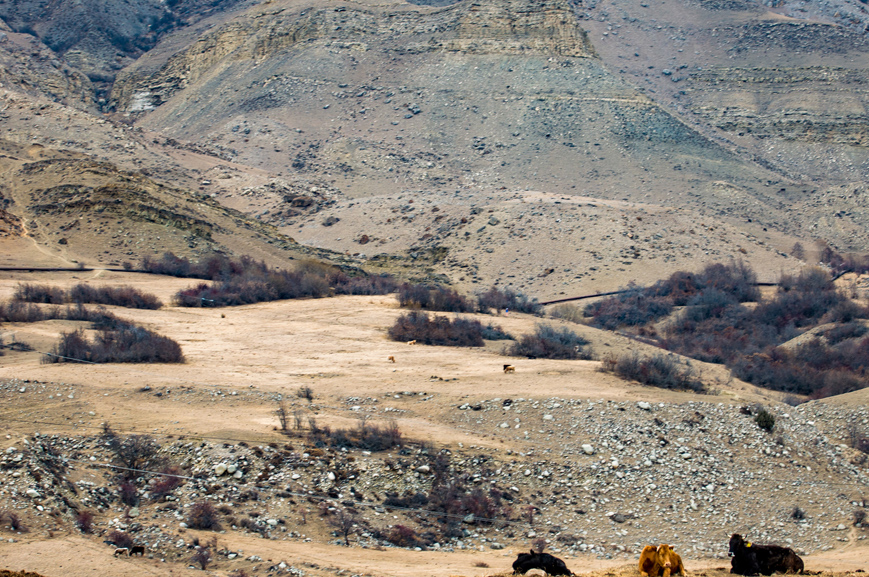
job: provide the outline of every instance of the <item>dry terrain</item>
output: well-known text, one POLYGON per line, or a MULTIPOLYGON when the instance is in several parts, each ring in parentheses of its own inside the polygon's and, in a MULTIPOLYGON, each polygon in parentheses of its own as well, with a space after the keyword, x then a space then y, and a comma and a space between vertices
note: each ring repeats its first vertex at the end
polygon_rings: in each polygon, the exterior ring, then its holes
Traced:
MULTIPOLYGON (((297 574, 434 575, 489 575, 508 570, 515 554, 539 537, 575 571, 605 571, 633 575, 630 565, 646 542, 673 542, 694 574, 726 565, 726 541, 735 530, 760 541, 788 542, 806 557, 807 568, 817 571, 866 569, 865 529, 852 526, 852 514, 866 498, 866 463, 842 443, 848 423, 869 423, 865 391, 793 407, 779 403, 780 395, 732 380, 721 367, 697 364, 713 395, 669 392, 628 383, 597 371, 598 361, 527 360, 502 356, 499 341, 478 349, 413 346, 389 341, 384 332, 401 311, 392 295, 277 302, 223 309, 115 310, 120 314, 181 342, 187 361, 184 365, 124 365, 40 364, 40 353, 50 348, 59 333, 79 324, 71 321, 4 325, 4 338, 31 343, 34 352, 7 351, 0 366, 5 438, 0 499, 21 517, 29 533, 8 532, 0 548, 0 564, 47 575, 85 575, 111 567, 112 574, 188 573, 194 537, 204 544, 215 534, 218 552, 208 571, 222 576, 240 568, 254 574, 270 569, 297 574), (394 524, 408 525, 421 533, 436 526, 431 515, 384 506, 386 495, 427 491, 434 454, 448 452, 452 476, 510 493, 512 513, 500 523, 460 522, 461 536, 437 539, 421 549, 393 547, 381 537, 394 524), (150 434, 161 442, 163 454, 192 477, 166 500, 143 499, 135 510, 118 502, 110 455, 99 435, 104 422, 123 434, 150 434), (281 436, 275 411, 281 397, 320 426, 355 428, 364 418, 380 426, 394 420, 409 443, 405 449, 379 452, 316 450, 297 435, 281 436), (184 529, 186 509, 205 496, 224 508, 221 533, 184 529), (103 539, 111 529, 123 529, 149 548, 146 558, 115 559, 103 539), (359 524, 348 550, 319 511, 352 506, 359 524), (774 436, 764 433, 738 408, 760 402, 779 418, 774 436), (63 456, 66 468, 60 484, 48 483, 45 450, 63 456), (73 528, 74 509, 95 511, 93 534, 84 535, 73 528), (217 475, 220 464, 238 466, 238 477, 217 475), (313 402, 295 396, 301 387, 311 387, 313 402), (539 508, 531 524, 523 512, 529 504, 539 508), (517 366, 515 375, 501 372, 504 361, 517 366), (790 518, 794 506, 805 512, 803 521, 790 518)), ((80 273, 3 273, 0 298, 7 299, 19 282, 130 284, 157 295, 165 301, 191 281, 137 274, 100 271, 80 273)), ((641 343, 579 325, 570 325, 590 340, 597 355, 646 348, 641 343)), ((508 316, 479 316, 515 335, 531 331, 538 318, 512 313, 508 316)))

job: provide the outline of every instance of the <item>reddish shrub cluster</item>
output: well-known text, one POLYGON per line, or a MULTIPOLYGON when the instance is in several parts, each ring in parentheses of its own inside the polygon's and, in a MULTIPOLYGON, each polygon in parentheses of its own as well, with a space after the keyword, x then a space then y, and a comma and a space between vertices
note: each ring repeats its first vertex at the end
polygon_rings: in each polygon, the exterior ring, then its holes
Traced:
POLYGON ((479 312, 486 312, 492 309, 498 312, 509 309, 513 311, 538 315, 542 313, 543 307, 534 299, 530 299, 525 295, 508 288, 504 289, 499 289, 494 286, 477 296, 479 312))
POLYGON ((513 356, 524 356, 530 358, 563 359, 591 359, 591 351, 587 346, 590 342, 566 328, 557 328, 550 325, 538 324, 534 333, 520 336, 517 342, 507 349, 507 353, 513 356))
POLYGON ((183 480, 176 475, 181 475, 181 471, 176 467, 170 467, 163 471, 164 474, 158 477, 156 481, 151 485, 150 494, 153 499, 158 500, 163 498, 171 493, 175 489, 183 484, 183 480))
MULTIPOLYGON (((755 275, 743 267, 730 268, 714 265, 696 277, 680 272, 648 289, 637 289, 634 295, 677 297, 671 304, 684 304, 685 308, 664 330, 659 342, 663 348, 703 361, 727 364, 735 376, 759 386, 776 390, 810 395, 817 398, 844 393, 864 387, 869 373, 869 338, 860 339, 866 334, 865 326, 853 320, 869 317, 869 311, 851 301, 835 288, 829 275, 820 269, 808 269, 795 276, 783 276, 776 295, 752 308, 743 306, 740 302, 754 297, 751 282, 755 275), (794 349, 779 346, 816 325, 829 322, 847 323, 825 332, 826 340, 814 339, 794 349)), ((637 308, 619 309, 618 297, 596 307, 592 312, 617 310, 621 320, 637 308)), ((612 326, 595 319, 595 324, 612 326)), ((615 316, 603 316, 604 321, 615 316)))
POLYGON ((675 306, 685 306, 706 291, 720 296, 715 298, 737 303, 757 300, 761 296, 756 286, 756 276, 752 270, 742 263, 733 263, 729 265, 717 264, 709 265, 701 272, 697 274, 682 271, 672 274, 668 279, 660 281, 649 287, 644 288, 631 285, 620 294, 588 305, 585 309, 585 314, 591 317, 594 326, 611 330, 624 326, 639 326, 669 315, 675 306))
POLYGON ((139 309, 158 309, 163 305, 156 296, 145 293, 131 287, 95 287, 84 284, 79 284, 66 291, 59 288, 46 285, 26 284, 19 284, 13 296, 14 301, 52 304, 81 303, 108 305, 139 309))
POLYGON ((212 285, 204 283, 179 291, 175 296, 175 302, 181 306, 196 307, 214 307, 231 306, 286 299, 327 297, 336 294, 370 295, 375 294, 387 294, 396 290, 397 284, 389 275, 368 275, 358 270, 351 275, 334 266, 314 261, 301 262, 292 270, 275 269, 248 257, 233 260, 223 256, 214 256, 200 263, 194 263, 166 252, 158 261, 146 256, 142 263, 142 268, 150 272, 188 278, 199 278, 213 281, 212 285))
POLYGON ((195 503, 190 508, 186 520, 187 526, 194 529, 209 530, 220 530, 219 515, 217 511, 211 503, 207 501, 200 501, 195 503))
POLYGON ((427 313, 418 311, 413 311, 400 316, 389 330, 388 334, 391 339, 397 341, 410 341, 415 340, 421 344, 447 346, 478 347, 484 345, 483 336, 484 330, 482 324, 478 321, 459 318, 451 319, 441 316, 429 317, 427 313))
POLYGON ((121 548, 129 548, 133 546, 134 542, 131 536, 123 531, 117 530, 112 530, 107 536, 107 540, 113 543, 116 547, 121 548))
POLYGON ((691 367, 682 363, 673 356, 659 355, 643 358, 635 354, 631 354, 603 362, 603 370, 613 372, 626 379, 637 381, 645 385, 674 390, 691 390, 697 392, 705 392, 705 387, 691 367))
POLYGON ((184 363, 184 357, 179 344, 175 341, 144 328, 131 324, 122 323, 114 328, 100 330, 93 341, 89 340, 82 329, 67 333, 62 333, 60 340, 53 348, 50 354, 44 355, 42 359, 43 363, 74 362, 113 363, 184 363))
POLYGON ((398 290, 398 298, 400 307, 449 312, 475 312, 477 307, 472 301, 452 289, 437 285, 413 284, 404 283, 398 290))

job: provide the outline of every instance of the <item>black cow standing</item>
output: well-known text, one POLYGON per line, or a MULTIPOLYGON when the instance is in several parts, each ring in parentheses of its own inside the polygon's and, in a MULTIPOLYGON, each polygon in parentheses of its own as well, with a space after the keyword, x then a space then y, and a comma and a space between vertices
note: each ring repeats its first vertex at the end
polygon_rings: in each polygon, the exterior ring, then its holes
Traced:
POLYGON ((733 534, 730 540, 731 573, 742 575, 771 575, 776 572, 787 573, 802 573, 804 568, 804 562, 791 548, 774 545, 758 545, 746 542, 740 534, 733 534))
POLYGON ((523 574, 532 569, 542 569, 547 575, 556 576, 570 576, 574 574, 567 567, 563 560, 547 553, 537 553, 532 550, 530 553, 520 553, 512 565, 514 574, 523 574))

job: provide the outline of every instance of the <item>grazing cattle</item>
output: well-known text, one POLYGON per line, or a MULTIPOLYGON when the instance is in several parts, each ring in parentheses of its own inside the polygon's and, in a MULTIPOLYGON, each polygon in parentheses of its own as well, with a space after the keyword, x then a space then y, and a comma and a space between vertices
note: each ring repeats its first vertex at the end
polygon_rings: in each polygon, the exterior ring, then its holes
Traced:
POLYGON ((120 555, 124 555, 129 556, 130 552, 129 548, 116 548, 114 552, 114 556, 116 557, 120 555))
POLYGON ((804 562, 791 548, 774 545, 758 545, 746 542, 740 534, 733 534, 730 540, 729 553, 732 557, 730 573, 742 575, 771 575, 776 572, 787 573, 802 573, 804 569, 804 562))
POLYGON ((133 546, 130 550, 130 554, 131 556, 135 555, 139 554, 137 555, 143 556, 145 552, 145 550, 144 546, 133 546))
POLYGON ((503 365, 503 372, 506 373, 511 372, 515 372, 515 366, 507 364, 503 365))
POLYGON ((667 544, 661 544, 657 548, 651 545, 647 545, 642 551, 639 562, 639 571, 643 577, 670 577, 671 574, 687 575, 680 556, 667 544))
POLYGON ((407 344, 410 345, 416 345, 417 343, 417 341, 415 340, 414 340, 407 341, 407 344))
POLYGON ((556 576, 570 576, 574 574, 567 567, 564 561, 552 555, 545 553, 537 553, 533 551, 529 553, 520 553, 512 565, 514 574, 523 574, 532 569, 542 569, 547 575, 556 576))
POLYGON ((395 363, 395 357, 391 355, 388 358, 389 361, 393 363, 395 363))

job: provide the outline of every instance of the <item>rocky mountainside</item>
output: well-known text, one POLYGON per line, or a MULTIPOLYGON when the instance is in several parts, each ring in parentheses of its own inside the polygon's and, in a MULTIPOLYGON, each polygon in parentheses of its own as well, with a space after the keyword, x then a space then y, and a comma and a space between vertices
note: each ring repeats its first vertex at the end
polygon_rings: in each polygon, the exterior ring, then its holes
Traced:
POLYGON ((652 0, 520 0, 407 2, 278 0, 257 4, 238 2, 131 2, 128 14, 101 17, 101 4, 81 4, 88 17, 71 24, 57 17, 63 10, 17 0, 2 3, 0 13, 10 24, 0 45, 7 104, 0 114, 14 142, 83 154, 171 186, 204 193, 226 207, 243 212, 307 246, 332 250, 379 268, 411 270, 423 262, 443 278, 465 286, 502 282, 542 295, 616 288, 628 279, 646 278, 639 268, 660 274, 714 260, 746 257, 760 270, 778 271, 801 265, 785 255, 800 241, 813 259, 815 240, 845 252, 866 250, 865 182, 869 174, 865 5, 851 0, 832 0, 821 4, 652 0), (726 228, 729 232, 698 239, 695 223, 726 228), (554 226, 554 239, 542 245, 528 233, 554 226), (596 205, 588 214, 557 213, 585 202, 596 205), (637 224, 613 230, 600 225, 626 219, 637 224), (525 210, 528 199, 544 203, 546 210, 525 210), (642 214, 681 215, 658 223, 642 214), (609 214, 602 222, 594 212, 603 205, 609 214))

